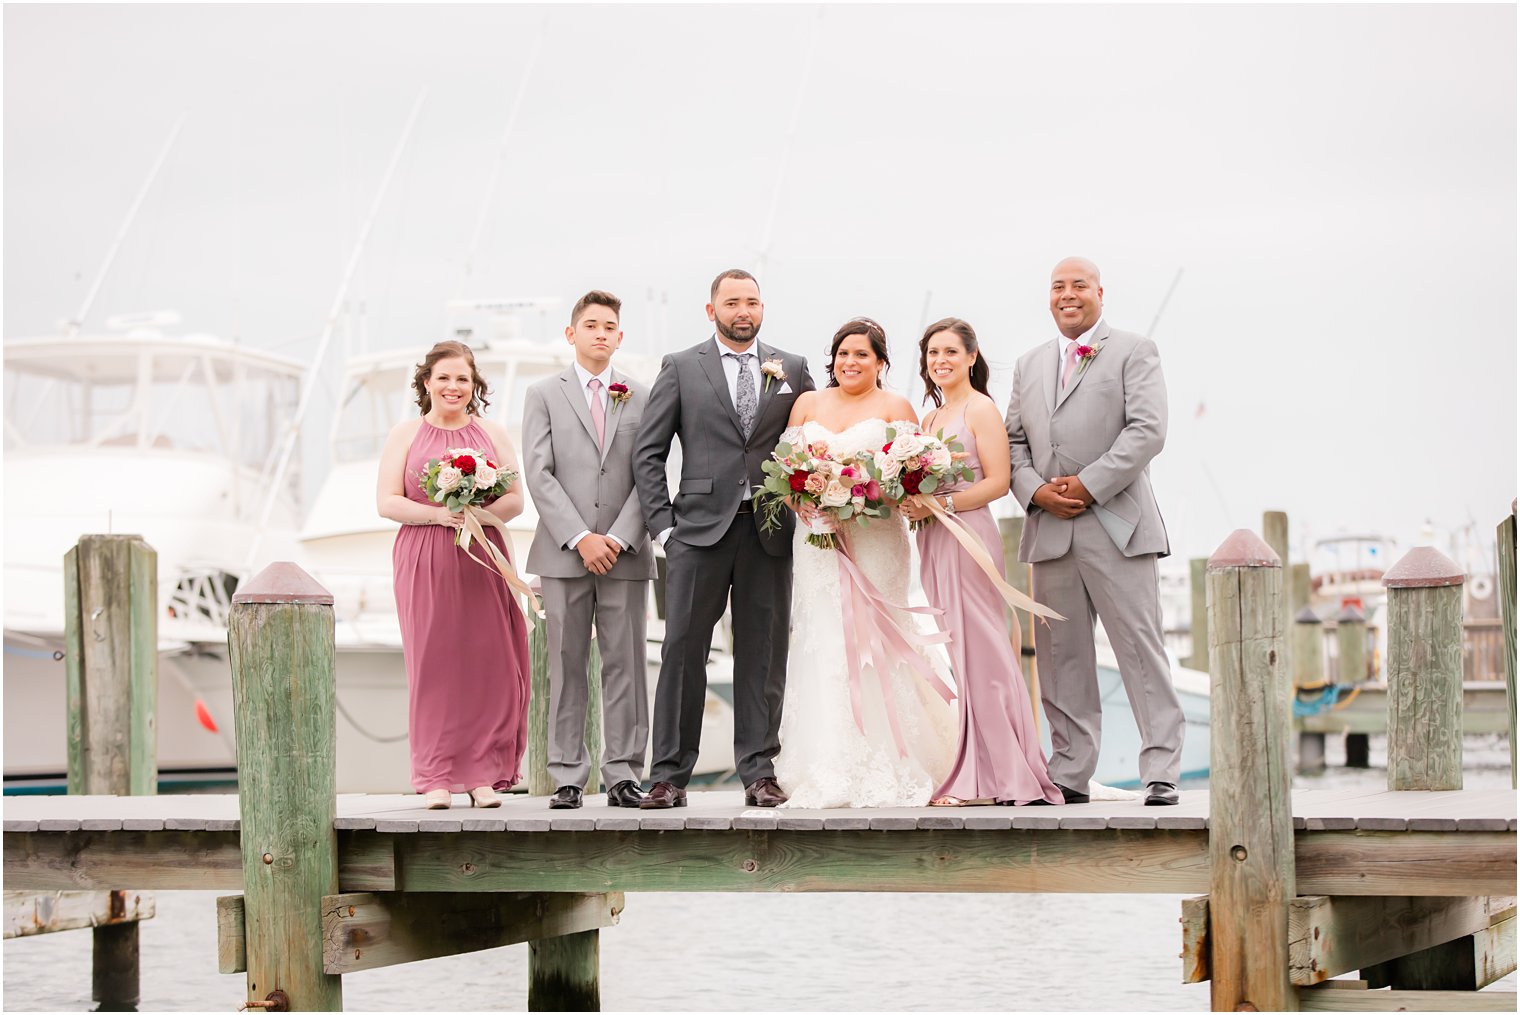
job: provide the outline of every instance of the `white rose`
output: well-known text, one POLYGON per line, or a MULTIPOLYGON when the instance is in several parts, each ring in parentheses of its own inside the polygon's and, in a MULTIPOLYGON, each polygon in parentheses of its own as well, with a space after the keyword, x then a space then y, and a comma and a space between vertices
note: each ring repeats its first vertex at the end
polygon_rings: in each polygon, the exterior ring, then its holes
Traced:
POLYGON ((850 501, 851 495, 850 487, 842 483, 837 479, 831 479, 820 498, 823 505, 833 508, 841 507, 850 501))
POLYGON ((895 478, 900 473, 902 466, 901 461, 888 452, 879 451, 874 454, 875 463, 884 480, 895 478))
POLYGON ((924 441, 918 434, 908 433, 896 438, 891 445, 892 453, 902 460, 908 459, 921 454, 924 448, 924 441))
POLYGON ((942 469, 948 467, 952 462, 951 453, 948 448, 944 444, 939 444, 930 450, 931 466, 936 469, 942 469))
POLYGON ((496 485, 498 478, 496 470, 484 464, 478 464, 475 473, 475 489, 480 490, 488 490, 496 485))
POLYGON ((463 474, 458 468, 451 466, 445 466, 439 469, 437 480, 437 487, 439 491, 447 493, 457 488, 462 481, 463 474))

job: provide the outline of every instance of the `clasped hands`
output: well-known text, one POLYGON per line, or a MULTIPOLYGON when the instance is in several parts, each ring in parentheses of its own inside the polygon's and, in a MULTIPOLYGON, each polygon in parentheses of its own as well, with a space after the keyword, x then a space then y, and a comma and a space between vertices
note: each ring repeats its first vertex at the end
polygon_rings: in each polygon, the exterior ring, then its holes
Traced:
POLYGON ((588 533, 576 543, 575 548, 579 553, 587 570, 595 575, 603 575, 608 573, 616 562, 622 549, 619 543, 610 536, 588 533))
POLYGON ((1061 518, 1075 518, 1094 502, 1094 498, 1076 475, 1054 477, 1037 489, 1031 499, 1034 505, 1049 513, 1061 518))

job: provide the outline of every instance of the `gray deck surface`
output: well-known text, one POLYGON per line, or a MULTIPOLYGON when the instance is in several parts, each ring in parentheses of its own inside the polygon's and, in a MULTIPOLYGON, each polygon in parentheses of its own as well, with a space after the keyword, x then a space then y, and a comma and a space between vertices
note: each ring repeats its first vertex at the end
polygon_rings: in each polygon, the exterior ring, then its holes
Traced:
MULTIPOLYGON (((757 830, 1073 829, 1206 829, 1208 791, 1184 791, 1178 807, 1145 807, 1140 799, 1048 807, 1002 807, 841 809, 825 810, 745 808, 740 791, 692 791, 688 807, 657 811, 608 808, 604 796, 588 796, 582 809, 550 812, 546 798, 509 793, 499 809, 472 810, 465 795, 456 794, 450 811, 428 811, 418 795, 338 795, 335 828, 397 833, 442 832, 757 830)), ((1516 794, 1509 790, 1468 790, 1444 792, 1312 791, 1293 794, 1294 828, 1311 831, 1516 831, 1516 794)), ((205 830, 230 831, 239 829, 238 797, 233 794, 124 797, 102 796, 17 796, 3 799, 4 832, 205 830)))

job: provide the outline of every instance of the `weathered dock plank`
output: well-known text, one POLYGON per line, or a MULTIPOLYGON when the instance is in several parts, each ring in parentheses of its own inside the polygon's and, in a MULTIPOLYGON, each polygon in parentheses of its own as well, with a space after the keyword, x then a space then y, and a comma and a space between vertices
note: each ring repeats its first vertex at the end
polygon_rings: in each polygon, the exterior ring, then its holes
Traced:
POLYGON ((1290 974, 1294 985, 1307 986, 1487 929, 1495 922, 1514 915, 1515 898, 1489 898, 1304 896, 1294 900, 1289 911, 1290 974))
POLYGON ((135 891, 73 891, 27 892, 6 890, 4 894, 4 939, 23 937, 66 930, 130 923, 152 918, 156 911, 154 897, 135 891))
POLYGON ((1516 1010, 1517 995, 1511 992, 1429 991, 1409 990, 1328 989, 1346 981, 1331 981, 1315 987, 1298 988, 1297 994, 1300 1011, 1336 1011, 1369 1012, 1402 1011, 1512 1012, 1516 1010))

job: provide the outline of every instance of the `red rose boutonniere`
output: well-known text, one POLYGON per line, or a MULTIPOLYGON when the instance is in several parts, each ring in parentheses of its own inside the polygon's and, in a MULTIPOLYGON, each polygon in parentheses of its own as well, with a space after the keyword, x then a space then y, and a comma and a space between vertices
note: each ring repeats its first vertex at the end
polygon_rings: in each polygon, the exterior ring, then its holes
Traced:
POLYGON ((621 382, 614 382, 608 385, 608 396, 615 408, 620 407, 631 398, 631 392, 627 385, 621 382))
POLYGON ((1084 372, 1087 368, 1092 360, 1095 359, 1099 352, 1098 348, 1088 345, 1077 345, 1076 350, 1081 364, 1079 372, 1084 372))

